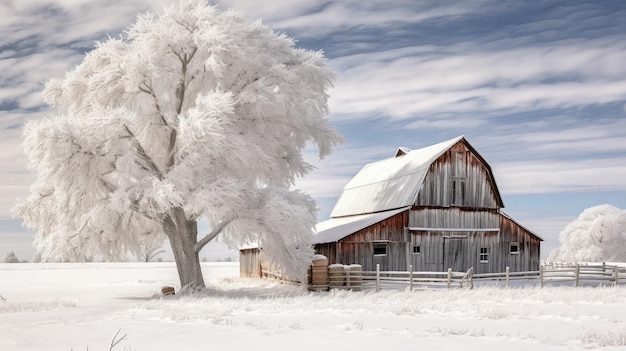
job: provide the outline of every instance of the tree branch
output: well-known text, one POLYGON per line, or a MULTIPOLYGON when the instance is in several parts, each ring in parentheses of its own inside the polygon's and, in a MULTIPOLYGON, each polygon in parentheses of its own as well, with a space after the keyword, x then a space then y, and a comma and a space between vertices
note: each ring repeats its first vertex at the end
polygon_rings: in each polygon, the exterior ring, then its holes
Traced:
POLYGON ((151 87, 150 87, 145 81, 141 83, 146 87, 139 85, 139 90, 151 96, 154 102, 156 108, 162 121, 165 126, 170 127, 168 123, 163 114, 157 99, 156 95, 151 87))
POLYGON ((133 139, 133 143, 142 157, 144 161, 148 164, 150 170, 155 173, 156 176, 161 180, 163 179, 163 175, 161 171, 156 164, 152 159, 146 152, 139 141, 134 134, 128 127, 127 125, 123 125, 129 136, 133 139))
MULTIPOLYGON (((186 76, 187 72, 187 67, 195 55, 198 49, 199 48, 195 47, 190 55, 186 54, 182 55, 174 51, 174 55, 177 56, 181 63, 181 78, 180 83, 176 91, 176 95, 178 99, 176 110, 176 115, 180 116, 184 102, 187 86, 186 76)), ((172 128, 170 135, 169 145, 168 152, 168 162, 166 167, 166 171, 169 171, 175 162, 175 151, 177 136, 177 132, 176 128, 172 128)))
POLYGON ((199 253, 201 249, 205 246, 211 241, 229 224, 234 220, 234 217, 232 217, 222 221, 209 233, 194 245, 194 249, 196 253, 199 253))

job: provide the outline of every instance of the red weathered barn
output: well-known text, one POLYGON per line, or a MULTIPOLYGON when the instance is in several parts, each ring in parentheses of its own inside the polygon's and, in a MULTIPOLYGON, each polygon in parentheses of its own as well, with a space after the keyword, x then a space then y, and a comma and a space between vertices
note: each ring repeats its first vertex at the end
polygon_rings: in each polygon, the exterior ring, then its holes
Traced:
POLYGON ((330 219, 318 224, 315 245, 316 252, 329 258, 329 263, 361 264, 366 271, 374 270, 378 263, 383 270, 405 271, 412 265, 415 271, 465 271, 473 266, 474 273, 502 272, 508 267, 513 271, 539 270, 540 261, 540 244, 542 239, 502 212, 504 206, 490 166, 465 138, 461 136, 435 145, 416 150, 399 148, 393 157, 368 164, 346 185, 333 210, 330 219))

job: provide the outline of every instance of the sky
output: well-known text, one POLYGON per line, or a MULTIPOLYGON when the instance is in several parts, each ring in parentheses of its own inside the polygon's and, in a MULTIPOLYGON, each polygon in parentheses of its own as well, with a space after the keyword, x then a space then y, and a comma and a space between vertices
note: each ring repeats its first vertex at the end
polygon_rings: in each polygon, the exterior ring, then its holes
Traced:
MULTIPOLYGON (((296 185, 317 199, 320 221, 327 219, 342 188, 365 164, 393 156, 398 146, 415 149, 464 135, 491 166, 506 208, 502 210, 543 238, 542 258, 558 245, 558 233, 586 208, 603 203, 626 209, 626 20, 626 2, 619 0, 595 1, 546 0, 528 1, 504 0, 447 1, 383 0, 299 0, 285 1, 223 0, 212 3, 223 9, 234 8, 280 32, 295 38, 299 47, 324 52, 337 80, 330 94, 330 120, 347 141, 321 162, 314 149, 306 150, 306 158, 318 168, 296 185)), ((21 221, 10 214, 17 201, 26 198, 35 176, 29 171, 22 147, 22 127, 28 120, 38 120, 55 112, 42 102, 43 83, 52 78, 61 78, 83 60, 84 54, 94 48, 95 42, 121 35, 140 12, 159 10, 171 0, 5 0, 0 3, 0 185, 0 259, 11 250, 21 259, 31 260, 33 233, 21 227, 21 221)), ((232 254, 214 245, 200 254, 210 260, 232 254)))

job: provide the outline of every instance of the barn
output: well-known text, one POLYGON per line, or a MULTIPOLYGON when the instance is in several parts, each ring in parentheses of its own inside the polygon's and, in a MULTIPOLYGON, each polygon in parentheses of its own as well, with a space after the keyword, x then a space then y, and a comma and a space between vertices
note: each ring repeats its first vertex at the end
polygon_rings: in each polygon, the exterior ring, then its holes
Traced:
POLYGON ((504 205, 491 168, 485 160, 464 137, 460 136, 431 146, 416 150, 399 147, 392 157, 365 165, 345 186, 328 220, 318 224, 314 250, 330 259, 328 263, 359 264, 367 271, 375 270, 377 263, 382 270, 405 271, 412 265, 414 271, 429 271, 442 272, 448 269, 461 272, 473 267, 474 273, 504 272, 507 266, 513 271, 539 270, 541 238, 501 211, 504 205))

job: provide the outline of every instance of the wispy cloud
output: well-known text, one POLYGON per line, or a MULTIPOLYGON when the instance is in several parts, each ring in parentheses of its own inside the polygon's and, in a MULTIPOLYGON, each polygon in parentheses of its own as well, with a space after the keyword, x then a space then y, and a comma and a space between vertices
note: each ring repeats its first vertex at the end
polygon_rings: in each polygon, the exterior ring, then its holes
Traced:
POLYGON ((409 0, 373 1, 345 0, 341 1, 310 2, 320 4, 318 11, 306 13, 290 18, 273 21, 273 26, 280 29, 291 29, 295 31, 301 36, 321 36, 344 30, 366 28, 382 28, 407 24, 413 24, 436 19, 442 20, 451 17, 455 17, 471 13, 485 1, 477 1, 470 3, 443 3, 435 1, 425 1, 417 2, 409 0))
MULTIPOLYGON (((598 39, 564 43, 553 43, 539 46, 494 50, 478 43, 464 44, 451 47, 419 46, 365 54, 360 54, 333 59, 330 64, 339 72, 339 79, 331 101, 332 110, 346 117, 356 118, 382 114, 394 119, 433 119, 448 114, 460 116, 465 113, 515 113, 555 108, 571 108, 597 104, 618 103, 626 100, 626 66, 619 62, 626 62, 626 39, 598 39)), ((408 127, 420 126, 415 124, 408 127)))

